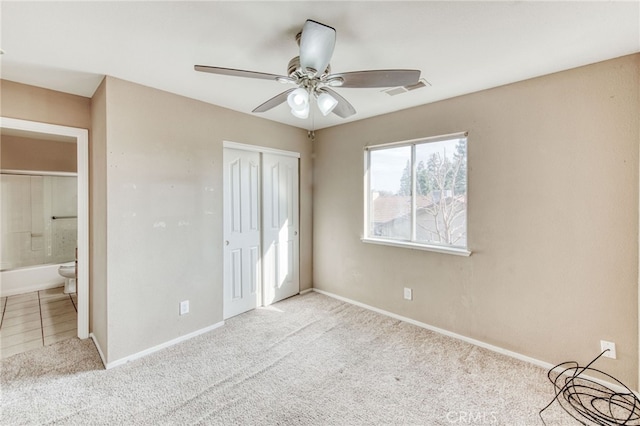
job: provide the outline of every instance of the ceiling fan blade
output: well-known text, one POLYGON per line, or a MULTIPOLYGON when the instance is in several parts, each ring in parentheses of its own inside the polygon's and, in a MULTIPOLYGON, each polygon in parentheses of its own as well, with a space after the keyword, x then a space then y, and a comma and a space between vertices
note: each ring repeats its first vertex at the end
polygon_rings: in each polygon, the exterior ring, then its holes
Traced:
POLYGON ((342 118, 346 118, 350 116, 355 114, 356 112, 355 108, 343 97, 333 90, 326 87, 322 87, 321 91, 325 91, 335 98, 338 102, 337 106, 331 111, 335 114, 342 118))
POLYGON ((271 80, 276 80, 279 78, 284 79, 288 79, 288 77, 281 76, 273 74, 242 70, 227 68, 209 66, 199 65, 195 65, 194 68, 196 71, 212 73, 215 74, 249 78, 271 80))
POLYGON ((317 74, 322 74, 326 69, 329 63, 334 50, 336 38, 336 33, 335 29, 331 27, 312 20, 307 20, 303 27, 300 39, 300 63, 302 70, 311 69, 315 70, 317 74))
POLYGON ((338 87, 351 88, 367 88, 390 87, 405 86, 418 83, 420 76, 420 70, 407 70, 394 69, 390 70, 370 70, 332 74, 327 77, 327 81, 339 77, 345 81, 338 87))
POLYGON ((292 91, 296 90, 296 88, 292 88, 273 97, 257 107, 252 111, 254 113, 265 112, 277 106, 286 101, 288 96, 292 91))

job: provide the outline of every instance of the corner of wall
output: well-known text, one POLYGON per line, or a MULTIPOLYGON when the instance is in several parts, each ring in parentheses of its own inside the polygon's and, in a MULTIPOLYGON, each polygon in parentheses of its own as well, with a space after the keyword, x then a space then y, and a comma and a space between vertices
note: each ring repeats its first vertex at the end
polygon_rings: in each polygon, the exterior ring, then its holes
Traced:
POLYGON ((106 139, 107 131, 106 114, 107 110, 106 77, 98 87, 91 100, 91 125, 92 129, 90 147, 90 215, 91 219, 89 236, 91 248, 90 257, 90 269, 91 273, 89 285, 90 326, 91 335, 100 351, 105 366, 108 361, 108 330, 106 248, 107 227, 106 172, 106 139))

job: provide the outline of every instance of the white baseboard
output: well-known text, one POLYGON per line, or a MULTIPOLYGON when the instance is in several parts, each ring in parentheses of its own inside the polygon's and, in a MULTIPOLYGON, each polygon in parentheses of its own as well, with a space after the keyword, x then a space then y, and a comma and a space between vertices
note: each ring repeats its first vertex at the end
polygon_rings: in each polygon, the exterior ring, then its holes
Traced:
POLYGON ((104 365, 107 370, 127 363, 128 362, 138 359, 182 342, 186 341, 199 335, 213 330, 224 325, 224 321, 222 321, 217 323, 171 340, 117 360, 110 362, 106 362, 105 358, 101 349, 97 342, 92 332, 90 335, 95 343, 104 365))
MULTIPOLYGON (((554 367, 555 365, 512 351, 443 329, 403 316, 387 311, 350 299, 322 290, 312 288, 313 291, 374 312, 433 331, 440 334, 469 343, 473 345, 535 365, 548 370, 554 367)), ((627 389, 617 384, 586 375, 580 375, 586 378, 594 381, 608 387, 617 392, 626 393, 627 389)), ((634 391, 635 395, 640 397, 638 392, 634 391)))
POLYGON ((299 292, 299 295, 303 295, 311 292, 315 289, 311 288, 309 289, 303 290, 299 292))

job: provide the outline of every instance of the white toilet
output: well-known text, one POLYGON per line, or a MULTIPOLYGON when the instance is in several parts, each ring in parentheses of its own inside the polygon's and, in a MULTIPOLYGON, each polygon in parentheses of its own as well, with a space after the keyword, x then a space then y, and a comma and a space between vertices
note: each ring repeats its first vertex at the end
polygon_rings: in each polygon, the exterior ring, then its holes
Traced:
POLYGON ((67 294, 76 292, 76 269, 75 262, 70 262, 61 265, 58 269, 58 274, 65 278, 64 293, 67 294))

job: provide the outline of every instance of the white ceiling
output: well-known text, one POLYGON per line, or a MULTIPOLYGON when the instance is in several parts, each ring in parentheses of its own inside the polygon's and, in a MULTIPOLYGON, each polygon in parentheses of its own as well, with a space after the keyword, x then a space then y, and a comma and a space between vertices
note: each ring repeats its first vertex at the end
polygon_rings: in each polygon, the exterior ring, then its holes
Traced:
POLYGON ((240 2, 166 2, 162 1, 124 2, 1 2, 1 75, 4 79, 91 97, 104 74, 251 114, 251 109, 289 87, 274 82, 200 73, 193 70, 195 64, 243 69, 285 75, 288 61, 298 54, 294 36, 309 18, 337 28, 337 43, 331 63, 333 72, 396 68, 419 69, 431 86, 392 97, 378 89, 337 89, 358 111, 346 121, 334 115, 323 117, 318 112, 305 121, 293 117, 285 103, 259 116, 306 129, 318 129, 403 109, 633 53, 640 51, 640 1, 623 2, 477 2, 428 1, 416 2, 387 1, 383 2, 240 2))

